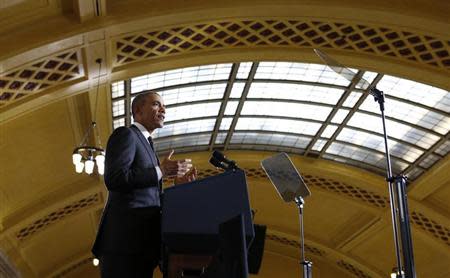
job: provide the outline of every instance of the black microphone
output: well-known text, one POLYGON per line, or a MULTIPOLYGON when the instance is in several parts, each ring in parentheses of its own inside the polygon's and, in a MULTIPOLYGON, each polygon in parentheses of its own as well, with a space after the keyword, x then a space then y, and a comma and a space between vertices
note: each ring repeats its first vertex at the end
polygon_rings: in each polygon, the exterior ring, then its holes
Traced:
POLYGON ((235 161, 227 159, 220 151, 216 150, 212 153, 212 157, 223 164, 227 167, 222 169, 229 170, 238 169, 238 168, 235 161))
POLYGON ((227 164, 233 164, 234 166, 235 162, 235 161, 227 159, 224 154, 217 150, 215 150, 212 155, 212 156, 218 160, 223 162, 227 164))
POLYGON ((214 166, 218 168, 225 169, 223 170, 227 170, 228 166, 223 163, 223 162, 218 160, 218 159, 213 156, 213 157, 210 158, 209 162, 214 166))

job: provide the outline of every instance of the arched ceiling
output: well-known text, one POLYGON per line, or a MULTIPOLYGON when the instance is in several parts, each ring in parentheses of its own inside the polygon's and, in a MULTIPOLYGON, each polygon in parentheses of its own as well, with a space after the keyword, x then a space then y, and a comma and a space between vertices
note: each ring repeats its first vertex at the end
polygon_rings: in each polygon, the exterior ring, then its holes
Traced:
MULTIPOLYGON (((97 269, 90 264, 90 248, 106 195, 100 176, 75 175, 70 158, 72 150, 80 141, 95 113, 103 144, 112 130, 111 91, 110 84, 141 75, 184 67, 218 63, 236 63, 248 61, 288 61, 306 63, 322 63, 312 52, 313 47, 323 49, 341 63, 353 68, 402 77, 449 90, 450 48, 449 4, 444 1, 377 1, 376 5, 371 1, 190 1, 189 6, 183 1, 83 1, 24 0, 20 1, 3 1, 0 5, 0 131, 1 169, 0 192, 0 249, 24 277, 97 277, 97 269), (98 76, 100 81, 98 111, 94 106, 98 76), (100 73, 95 62, 96 57, 104 60, 100 73)), ((385 277, 395 264, 386 185, 382 176, 349 166, 311 157, 292 155, 294 162, 304 176, 314 195, 307 201, 305 221, 307 252, 314 264, 315 277, 385 277)), ((409 186, 411 218, 417 269, 420 277, 447 277, 450 273, 446 262, 449 258, 450 216, 450 163, 448 154, 409 186)), ((257 211, 256 222, 269 226, 261 277, 298 275, 298 229, 295 206, 282 203, 260 168, 259 161, 272 153, 240 150, 226 153, 247 170, 251 204, 257 211)), ((192 156, 203 177, 214 174, 214 169, 207 165, 208 152, 181 154, 192 156)))

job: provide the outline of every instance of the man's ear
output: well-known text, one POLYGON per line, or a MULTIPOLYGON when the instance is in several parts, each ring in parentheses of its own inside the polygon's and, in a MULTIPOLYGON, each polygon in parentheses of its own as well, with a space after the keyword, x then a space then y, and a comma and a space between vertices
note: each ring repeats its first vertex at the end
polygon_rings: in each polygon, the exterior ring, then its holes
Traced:
POLYGON ((141 107, 137 106, 135 109, 134 113, 134 117, 137 118, 139 117, 141 111, 141 107))

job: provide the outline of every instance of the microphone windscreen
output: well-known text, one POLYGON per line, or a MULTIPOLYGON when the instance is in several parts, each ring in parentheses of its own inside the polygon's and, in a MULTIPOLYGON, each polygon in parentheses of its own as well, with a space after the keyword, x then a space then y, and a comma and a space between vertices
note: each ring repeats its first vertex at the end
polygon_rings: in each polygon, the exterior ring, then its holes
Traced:
POLYGON ((224 166, 217 158, 213 157, 211 157, 209 161, 212 165, 218 168, 222 168, 223 170, 224 166))
POLYGON ((226 158, 225 157, 220 151, 215 150, 214 152, 213 150, 212 156, 218 160, 221 161, 225 161, 226 158))

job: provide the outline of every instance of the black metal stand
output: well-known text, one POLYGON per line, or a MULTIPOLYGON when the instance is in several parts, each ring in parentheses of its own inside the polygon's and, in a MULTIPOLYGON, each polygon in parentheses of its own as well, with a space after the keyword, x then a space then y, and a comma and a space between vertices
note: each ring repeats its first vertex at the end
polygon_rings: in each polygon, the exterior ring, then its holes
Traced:
POLYGON ((381 113, 385 146, 386 160, 387 164, 386 171, 386 179, 388 183, 390 200, 391 212, 396 256, 399 278, 416 278, 414 263, 413 250, 408 210, 406 190, 406 177, 402 175, 394 177, 392 176, 392 172, 390 156, 388 145, 388 140, 386 128, 384 109, 384 93, 376 88, 371 88, 369 92, 379 104, 381 113), (405 276, 401 273, 404 269, 405 276), (399 237, 399 228, 400 230, 400 240, 399 237), (399 255, 403 252, 403 256, 399 255))
POLYGON ((303 215, 303 209, 304 201, 302 197, 299 196, 294 199, 297 206, 299 210, 300 230, 300 234, 301 254, 301 262, 300 262, 303 273, 303 278, 312 278, 312 262, 308 261, 305 260, 305 255, 304 248, 305 250, 304 241, 304 236, 303 215))

